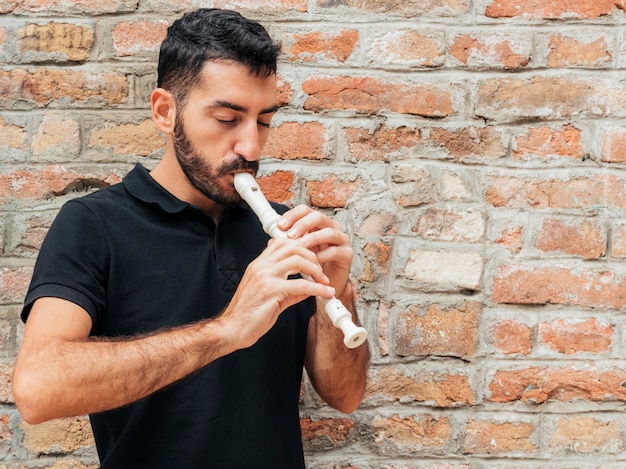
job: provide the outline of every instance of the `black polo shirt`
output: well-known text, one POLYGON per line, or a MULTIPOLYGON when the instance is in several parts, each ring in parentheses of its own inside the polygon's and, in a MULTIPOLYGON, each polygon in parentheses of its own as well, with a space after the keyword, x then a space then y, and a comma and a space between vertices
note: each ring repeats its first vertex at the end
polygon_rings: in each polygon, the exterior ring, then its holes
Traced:
MULTIPOLYGON (((35 299, 46 296, 65 298, 83 307, 93 319, 92 335, 112 337, 133 335, 186 324, 218 315, 230 301, 249 262, 265 248, 268 238, 253 212, 244 204, 226 209, 217 226, 197 208, 177 199, 158 184, 141 165, 137 165, 121 183, 66 203, 53 223, 41 248, 22 314, 25 321, 35 299)), ((136 403, 117 410, 90 416, 102 468, 232 468, 253 467, 296 468, 304 465, 299 423, 298 404, 308 322, 315 309, 314 299, 310 298, 280 315, 276 325, 252 347, 228 355, 180 381, 136 403)))

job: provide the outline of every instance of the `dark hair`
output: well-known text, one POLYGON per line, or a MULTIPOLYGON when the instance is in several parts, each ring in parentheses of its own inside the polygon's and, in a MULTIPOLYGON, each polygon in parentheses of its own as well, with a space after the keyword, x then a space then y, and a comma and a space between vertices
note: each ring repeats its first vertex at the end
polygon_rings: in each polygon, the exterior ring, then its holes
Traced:
POLYGON ((248 66, 252 74, 269 76, 276 73, 278 56, 280 52, 280 44, 272 40, 264 27, 257 22, 246 18, 236 11, 203 8, 186 14, 172 24, 168 29, 166 37, 161 45, 159 58, 157 86, 171 91, 179 104, 184 102, 191 88, 198 82, 200 73, 205 62, 211 60, 231 60, 248 66))

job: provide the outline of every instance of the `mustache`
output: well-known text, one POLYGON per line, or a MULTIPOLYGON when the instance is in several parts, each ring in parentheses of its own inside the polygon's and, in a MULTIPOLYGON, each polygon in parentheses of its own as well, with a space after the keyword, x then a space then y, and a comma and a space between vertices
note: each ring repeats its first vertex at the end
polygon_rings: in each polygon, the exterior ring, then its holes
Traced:
POLYGON ((220 175, 225 175, 232 172, 237 171, 251 171, 256 174, 258 170, 259 166, 259 160, 249 161, 242 157, 240 157, 237 159, 232 161, 225 164, 221 167, 219 171, 220 175))

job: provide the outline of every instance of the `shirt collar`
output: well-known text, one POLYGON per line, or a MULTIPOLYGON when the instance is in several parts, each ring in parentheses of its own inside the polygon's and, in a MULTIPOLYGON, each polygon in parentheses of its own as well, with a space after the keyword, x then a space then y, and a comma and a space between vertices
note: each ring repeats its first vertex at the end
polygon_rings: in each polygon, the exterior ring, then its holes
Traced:
POLYGON ((127 190, 136 198, 150 204, 154 204, 159 206, 165 211, 169 213, 178 213, 192 206, 186 202, 182 201, 169 192, 154 180, 147 169, 140 164, 136 164, 136 166, 124 177, 122 182, 127 190))

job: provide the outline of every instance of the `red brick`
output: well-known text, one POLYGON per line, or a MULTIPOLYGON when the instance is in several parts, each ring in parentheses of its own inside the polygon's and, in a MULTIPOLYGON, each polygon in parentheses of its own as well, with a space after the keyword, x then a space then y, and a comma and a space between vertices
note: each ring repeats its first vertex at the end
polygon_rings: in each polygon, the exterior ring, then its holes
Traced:
MULTIPOLYGON (((212 3, 214 8, 242 10, 251 10, 256 11, 260 9, 264 11, 294 11, 303 13, 308 11, 307 0, 275 0, 271 1, 265 0, 214 0, 212 3)), ((197 4, 197 1, 194 0, 190 2, 194 8, 197 4)), ((174 4, 178 4, 180 0, 173 0, 174 4)))
POLYGON ((353 110, 368 114, 374 114, 385 111, 428 117, 445 117, 453 114, 451 92, 438 86, 423 86, 394 83, 366 77, 343 77, 327 77, 311 78, 302 83, 302 90, 309 95, 304 105, 305 110, 317 112, 328 110, 353 110))
POLYGON ((364 267, 360 277, 360 281, 365 282, 372 282, 386 275, 389 271, 391 256, 392 246, 389 244, 381 242, 375 243, 368 243, 363 250, 364 256, 364 267))
POLYGON ((282 76, 278 75, 277 78, 277 102, 279 107, 283 107, 288 105, 291 100, 293 96, 293 90, 290 83, 286 82, 282 76))
POLYGON ((293 172, 287 171, 276 171, 273 173, 259 177, 258 182, 261 189, 266 198, 269 200, 290 205, 293 200, 295 194, 291 190, 294 183, 294 176, 293 172))
POLYGON ((295 160, 299 159, 322 160, 330 158, 326 150, 327 140, 327 129, 322 123, 316 122, 307 122, 303 123, 291 122, 286 122, 281 124, 278 128, 273 129, 262 151, 263 155, 284 160, 295 160))
POLYGON ((126 76, 120 73, 112 72, 88 72, 75 69, 70 70, 50 69, 39 68, 32 71, 22 69, 4 70, 0 71, 0 94, 3 100, 25 100, 39 106, 45 106, 57 100, 68 99, 73 103, 78 103, 97 98, 105 101, 110 105, 122 104, 128 97, 129 87, 126 76))
MULTIPOLYGON (((252 10, 256 16, 260 10, 262 13, 271 12, 276 13, 293 11, 303 13, 307 12, 307 0, 213 0, 210 4, 206 4, 207 7, 238 10, 245 14, 252 10)), ((180 12, 194 10, 200 6, 197 0, 141 0, 141 10, 154 11, 168 15, 170 15, 174 12, 180 12)))
POLYGON ((18 0, 14 0, 12 1, 5 1, 0 3, 0 14, 12 13, 19 5, 18 0))
POLYGON ((490 126, 481 128, 471 127, 454 130, 450 130, 442 128, 434 128, 431 130, 430 137, 436 144, 441 145, 454 159, 462 159, 470 157, 500 158, 505 156, 506 152, 506 148, 502 141, 502 137, 496 128, 490 126))
POLYGON ((595 368, 582 369, 566 368, 547 368, 531 367, 523 369, 497 371, 489 385, 489 389, 491 393, 490 401, 503 403, 516 401, 542 403, 548 400, 566 401, 583 400, 599 402, 612 401, 626 401, 626 388, 622 385, 626 380, 626 371, 616 370, 600 371, 595 368))
POLYGON ((613 326, 598 324, 595 318, 591 318, 584 321, 578 321, 559 319, 549 322, 544 322, 539 325, 539 339, 547 346, 561 353, 568 354, 573 354, 585 352, 592 353, 601 353, 610 352, 613 343, 614 331, 613 326))
POLYGON ((514 141, 514 148, 512 152, 513 157, 519 159, 527 157, 530 158, 537 157, 545 159, 552 157, 562 157, 580 160, 583 153, 581 143, 581 131, 571 125, 563 125, 560 129, 544 126, 531 128, 527 130, 526 134, 515 138, 514 141))
POLYGON ((487 179, 487 185, 486 196, 487 202, 497 207, 546 209, 544 208, 575 209, 587 210, 595 207, 621 209, 626 208, 626 182, 613 175, 602 174, 589 177, 580 177, 576 176, 569 179, 551 179, 543 180, 538 177, 529 181, 524 181, 517 177, 496 177, 487 179))
POLYGON ((574 18, 581 19, 596 18, 610 14, 618 8, 623 9, 621 3, 614 0, 581 0, 574 2, 566 0, 559 0, 548 2, 540 0, 535 0, 523 2, 516 0, 495 0, 486 8, 486 16, 495 18, 508 17, 520 17, 553 19, 564 18, 574 18))
POLYGON ((421 370, 416 373, 410 373, 395 367, 387 367, 377 371, 371 371, 368 380, 368 384, 363 406, 380 406, 397 402, 407 403, 415 401, 439 407, 448 407, 462 405, 472 406, 475 402, 475 397, 467 376, 462 374, 447 374, 443 371, 438 373, 428 373, 421 370))
POLYGON ((549 444, 550 451, 559 450, 581 454, 596 453, 603 454, 618 454, 623 447, 622 434, 625 425, 621 419, 608 421, 582 415, 580 416, 568 416, 559 418, 554 431, 550 437, 549 444))
POLYGON ((538 449, 536 444, 533 441, 533 436, 537 429, 535 424, 523 422, 499 422, 483 421, 471 418, 468 423, 466 432, 465 451, 470 454, 485 454, 526 453, 532 452, 538 449))
POLYGON ((315 32, 296 34, 287 34, 282 37, 283 47, 283 52, 289 61, 318 62, 324 59, 336 61, 342 63, 346 61, 353 53, 358 41, 359 35, 357 30, 345 30, 334 33, 315 32))
POLYGON ((67 194, 73 191, 80 190, 90 187, 105 187, 121 181, 121 177, 104 169, 97 169, 93 172, 87 171, 81 173, 56 165, 51 165, 42 170, 19 170, 9 174, 0 175, 0 202, 13 198, 24 199, 40 199, 67 194))
POLYGON ((532 51, 531 45, 532 41, 527 38, 521 38, 509 37, 502 35, 493 36, 477 35, 462 35, 456 37, 453 44, 450 47, 450 54, 459 61, 470 68, 480 69, 488 67, 489 68, 513 70, 525 67, 529 62, 532 51))
POLYGON ((94 42, 94 31, 92 27, 68 23, 60 23, 53 22, 43 25, 33 24, 29 24, 19 30, 18 46, 22 54, 26 52, 37 52, 44 53, 41 60, 53 60, 53 54, 59 54, 67 60, 72 61, 84 61, 89 59, 94 42))
POLYGON ((423 34, 413 29, 399 29, 391 31, 370 39, 371 44, 368 54, 368 62, 374 66, 383 66, 387 65, 406 68, 411 67, 441 67, 445 61, 445 48, 442 34, 423 34))
POLYGON ((596 221, 584 219, 582 220, 578 219, 566 220, 565 219, 544 219, 537 233, 536 246, 539 250, 546 252, 559 252, 582 257, 585 259, 598 259, 606 254, 607 240, 607 234, 602 224, 596 221))
POLYGON ((32 267, 9 267, 5 266, 0 268, 0 304, 22 303, 32 276, 32 267))
POLYGON ((574 66, 585 67, 599 67, 608 65, 613 61, 612 52, 605 36, 594 39, 581 39, 580 36, 568 36, 558 33, 550 36, 548 45, 550 50, 547 60, 548 67, 558 68, 574 66))
POLYGON ((100 15, 113 13, 130 12, 136 10, 139 0, 83 0, 68 2, 64 0, 14 0, 15 8, 12 10, 17 13, 36 13, 45 14, 58 13, 68 15, 79 14, 100 15))
POLYGON ((527 355, 531 352, 532 346, 532 328, 525 324, 512 320, 498 322, 494 330, 494 347, 504 354, 518 354, 527 355))
POLYGON ((544 119, 548 116, 552 119, 586 116, 611 116, 626 107, 626 92, 624 87, 614 82, 596 77, 585 81, 576 79, 546 76, 536 76, 531 78, 491 78, 479 82, 476 100, 476 115, 490 120, 501 121, 524 119, 544 119))
POLYGON ((492 299, 497 303, 524 304, 564 304, 586 306, 597 308, 609 308, 620 309, 626 306, 626 277, 608 270, 594 270, 579 268, 574 270, 561 267, 541 267, 529 268, 521 266, 501 266, 495 278, 492 290, 492 299))
POLYGON ((626 162, 626 127, 612 127, 607 129, 603 138, 603 144, 601 160, 610 163, 622 163, 626 162))
POLYGON ((446 417, 436 417, 428 415, 416 415, 403 418, 396 414, 391 417, 376 416, 372 420, 371 425, 374 436, 374 444, 378 447, 382 454, 404 455, 413 454, 421 454, 426 451, 441 450, 446 447, 453 433, 453 423, 446 417))
POLYGON ((301 426, 303 443, 307 449, 322 450, 326 450, 343 447, 351 440, 355 438, 356 431, 354 422, 348 418, 324 418, 316 420, 309 417, 301 417, 300 422, 301 426))
POLYGON ((139 21, 126 21, 118 23, 114 28, 112 33, 113 41, 113 46, 118 56, 132 56, 158 52, 161 43, 165 37, 169 23, 164 20, 156 20, 152 21, 144 20, 139 21))
POLYGON ((421 135, 419 130, 412 129, 405 127, 392 128, 386 127, 379 127, 371 133, 368 129, 352 128, 344 128, 349 153, 357 161, 387 161, 390 155, 403 152, 417 145, 421 140, 421 135))
POLYGON ((518 226, 514 226, 508 228, 501 232, 500 237, 495 241, 498 245, 502 246, 506 249, 513 254, 517 254, 521 251, 523 247, 522 232, 522 227, 518 226))
POLYGON ((335 176, 329 176, 321 180, 306 182, 307 193, 312 206, 322 208, 343 208, 354 195, 360 187, 361 183, 359 179, 352 182, 344 181, 335 176))
POLYGON ((425 307, 412 306, 407 310, 400 313, 397 319, 397 329, 395 333, 396 340, 397 354, 401 356, 423 356, 427 355, 454 356, 465 358, 471 357, 476 353, 478 345, 478 322, 482 307, 479 302, 467 301, 459 306, 446 308, 441 305, 436 304, 425 307))
POLYGON ((418 2, 404 2, 377 0, 316 0, 317 7, 326 8, 348 7, 361 10, 367 12, 372 12, 389 15, 390 14, 398 14, 408 17, 439 16, 452 16, 464 14, 470 12, 470 6, 468 0, 422 0, 418 2))

